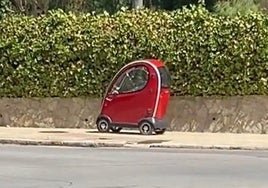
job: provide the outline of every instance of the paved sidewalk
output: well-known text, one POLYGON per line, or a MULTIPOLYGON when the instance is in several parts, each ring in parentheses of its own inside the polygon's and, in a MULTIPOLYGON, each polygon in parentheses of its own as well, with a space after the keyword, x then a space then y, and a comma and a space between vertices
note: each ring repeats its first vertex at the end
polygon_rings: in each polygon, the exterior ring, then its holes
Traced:
POLYGON ((178 132, 167 132, 163 135, 152 135, 148 136, 140 135, 138 131, 126 130, 118 134, 112 133, 98 133, 97 130, 91 129, 65 129, 43 128, 22 128, 0 127, 0 144, 11 144, 34 145, 43 145, 66 146, 93 147, 106 147, 147 148, 190 148, 213 149, 237 149, 254 150, 252 149, 268 150, 268 134, 241 134, 219 133, 200 133, 178 132))

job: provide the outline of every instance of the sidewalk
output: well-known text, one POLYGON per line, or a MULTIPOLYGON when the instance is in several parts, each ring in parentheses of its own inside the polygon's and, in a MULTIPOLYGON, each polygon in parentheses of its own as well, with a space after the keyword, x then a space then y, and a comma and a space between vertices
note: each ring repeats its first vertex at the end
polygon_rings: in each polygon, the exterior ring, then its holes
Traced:
POLYGON ((257 149, 264 150, 268 150, 268 134, 241 134, 219 133, 200 133, 178 132, 167 132, 163 135, 152 135, 148 136, 140 135, 137 130, 132 131, 126 130, 118 134, 112 133, 98 133, 97 130, 91 129, 76 129, 32 128, 22 128, 0 127, 0 144, 11 144, 34 145, 43 145, 66 146, 89 147, 114 147, 137 148, 180 148, 203 149, 235 149, 252 150, 257 149))

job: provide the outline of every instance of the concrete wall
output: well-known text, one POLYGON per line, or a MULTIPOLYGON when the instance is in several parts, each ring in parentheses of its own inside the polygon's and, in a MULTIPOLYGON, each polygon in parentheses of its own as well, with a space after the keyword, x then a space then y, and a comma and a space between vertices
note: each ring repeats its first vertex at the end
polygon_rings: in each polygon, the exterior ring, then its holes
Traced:
MULTIPOLYGON (((217 97, 172 97, 168 110, 167 118, 170 122, 170 126, 169 130, 199 132, 222 132, 245 133, 268 133, 268 96, 246 96, 244 97, 227 97, 223 98, 217 97)), ((4 126, 21 127, 42 127, 75 128, 90 128, 95 127, 95 119, 99 112, 100 103, 100 99, 76 98, 65 99, 55 98, 42 98, 25 99, 21 98, 17 99, 2 98, 0 101, 0 125, 4 126)))

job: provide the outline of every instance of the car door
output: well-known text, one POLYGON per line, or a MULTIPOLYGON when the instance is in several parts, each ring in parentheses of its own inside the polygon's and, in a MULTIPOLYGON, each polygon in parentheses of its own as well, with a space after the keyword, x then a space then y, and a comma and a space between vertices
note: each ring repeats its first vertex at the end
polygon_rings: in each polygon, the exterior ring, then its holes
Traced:
POLYGON ((104 100, 103 109, 104 114, 111 118, 112 123, 119 124, 125 124, 127 125, 136 124, 145 117, 150 116, 153 111, 155 101, 156 97, 157 87, 157 81, 156 76, 152 76, 151 68, 144 65, 137 65, 129 68, 120 73, 110 88, 110 90, 104 100))

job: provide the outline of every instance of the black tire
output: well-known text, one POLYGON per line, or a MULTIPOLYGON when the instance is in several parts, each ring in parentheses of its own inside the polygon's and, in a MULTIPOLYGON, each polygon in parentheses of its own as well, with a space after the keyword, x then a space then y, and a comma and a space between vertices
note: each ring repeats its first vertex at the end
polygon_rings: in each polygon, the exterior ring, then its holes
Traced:
POLYGON ((142 121, 139 125, 139 129, 141 134, 144 135, 151 135, 153 131, 153 127, 152 123, 151 123, 148 121, 142 121))
POLYGON ((97 122, 97 127, 98 131, 103 133, 108 132, 109 132, 110 128, 110 122, 105 118, 100 118, 97 122))
POLYGON ((166 129, 161 129, 163 130, 159 129, 156 129, 155 132, 157 135, 161 135, 165 133, 166 129))
POLYGON ((111 126, 110 129, 113 133, 118 133, 123 129, 121 127, 113 126, 111 126))

